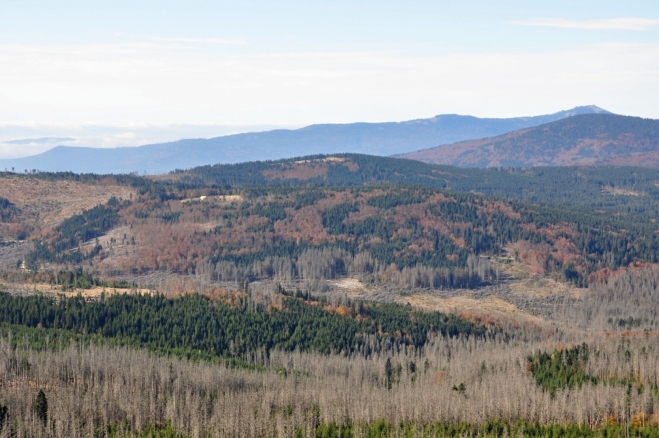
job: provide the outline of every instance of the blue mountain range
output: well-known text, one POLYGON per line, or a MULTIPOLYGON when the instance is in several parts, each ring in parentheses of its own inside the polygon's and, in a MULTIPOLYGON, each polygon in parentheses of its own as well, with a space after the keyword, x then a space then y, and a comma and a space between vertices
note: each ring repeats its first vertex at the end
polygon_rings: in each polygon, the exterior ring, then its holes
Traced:
POLYGON ((33 171, 70 171, 78 173, 128 173, 133 172, 155 174, 210 164, 271 160, 317 154, 356 153, 384 156, 403 154, 440 145, 467 140, 494 136, 521 129, 537 126, 580 114, 609 113, 595 106, 582 106, 548 115, 512 118, 482 118, 451 114, 401 122, 333 124, 318 124, 292 130, 281 129, 262 132, 237 134, 207 139, 187 139, 166 143, 110 149, 58 146, 38 155, 16 159, 0 160, 0 169, 14 168, 16 172, 33 171))

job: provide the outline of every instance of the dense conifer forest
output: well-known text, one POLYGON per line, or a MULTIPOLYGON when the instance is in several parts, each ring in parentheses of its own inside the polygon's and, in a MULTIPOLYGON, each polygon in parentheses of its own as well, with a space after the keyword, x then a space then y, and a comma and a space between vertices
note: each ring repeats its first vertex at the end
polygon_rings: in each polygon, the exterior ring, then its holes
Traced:
POLYGON ((17 297, 4 293, 0 294, 1 322, 21 326, 64 330, 111 339, 121 344, 143 347, 162 353, 192 356, 204 351, 204 356, 234 357, 261 350, 267 354, 273 349, 285 351, 313 351, 325 354, 339 354, 348 355, 358 352, 367 355, 377 351, 408 347, 422 348, 430 336, 485 336, 485 329, 452 315, 414 311, 410 308, 395 304, 344 303, 326 310, 327 301, 315 299, 299 292, 296 299, 293 293, 280 289, 278 294, 267 303, 259 303, 250 299, 248 292, 228 297, 227 302, 213 301, 204 296, 186 296, 176 299, 146 295, 113 295, 88 303, 81 297, 62 298, 58 299, 41 296, 17 297))

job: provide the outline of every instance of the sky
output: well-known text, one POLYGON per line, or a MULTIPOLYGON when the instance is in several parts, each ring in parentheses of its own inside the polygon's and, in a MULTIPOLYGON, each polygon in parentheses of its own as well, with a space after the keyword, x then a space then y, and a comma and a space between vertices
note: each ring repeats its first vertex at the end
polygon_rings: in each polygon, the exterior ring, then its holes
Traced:
POLYGON ((451 113, 488 117, 510 117, 546 114, 590 103, 619 114, 659 119, 659 1, 550 1, 336 0, 329 2, 306 0, 257 1, 89 0, 30 1, 1 0, 0 5, 0 159, 36 154, 58 144, 99 147, 131 146, 187 138, 211 137, 241 132, 324 123, 400 121, 451 113))

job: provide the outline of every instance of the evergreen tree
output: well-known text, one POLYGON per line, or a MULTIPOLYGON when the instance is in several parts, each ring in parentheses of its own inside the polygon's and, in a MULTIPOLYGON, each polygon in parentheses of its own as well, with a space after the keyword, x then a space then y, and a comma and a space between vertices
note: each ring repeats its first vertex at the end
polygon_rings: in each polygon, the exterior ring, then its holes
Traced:
POLYGON ((393 377, 394 370, 390 358, 388 358, 385 365, 385 373, 386 383, 387 389, 391 389, 392 385, 393 377))
POLYGON ((38 393, 34 403, 34 410, 38 418, 43 422, 44 426, 46 426, 48 418, 48 404, 46 396, 43 390, 39 390, 39 393, 38 393))
POLYGON ((3 405, 0 405, 0 433, 3 430, 5 422, 7 418, 8 411, 8 407, 3 405))

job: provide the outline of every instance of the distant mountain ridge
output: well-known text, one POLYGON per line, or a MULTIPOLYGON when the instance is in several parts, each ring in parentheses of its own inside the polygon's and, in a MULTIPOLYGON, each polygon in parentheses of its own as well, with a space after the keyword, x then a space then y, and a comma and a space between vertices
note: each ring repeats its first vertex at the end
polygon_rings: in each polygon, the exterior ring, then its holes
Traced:
POLYGON ((498 136, 443 145, 402 155, 401 157, 437 164, 452 165, 462 167, 524 167, 541 166, 598 165, 659 167, 659 120, 648 119, 610 114, 582 114, 543 125, 512 132, 498 136))
POLYGON ((131 172, 164 173, 174 170, 219 163, 227 164, 259 160, 272 160, 313 154, 358 153, 385 156, 406 153, 438 145, 492 136, 531 127, 582 114, 611 114, 600 108, 592 105, 579 107, 549 115, 500 119, 475 117, 450 114, 402 122, 376 123, 328 124, 313 125, 294 130, 276 130, 232 135, 208 139, 189 139, 168 143, 110 149, 59 146, 41 154, 29 157, 0 161, 0 169, 55 171, 72 171, 78 173, 127 173, 131 172))

